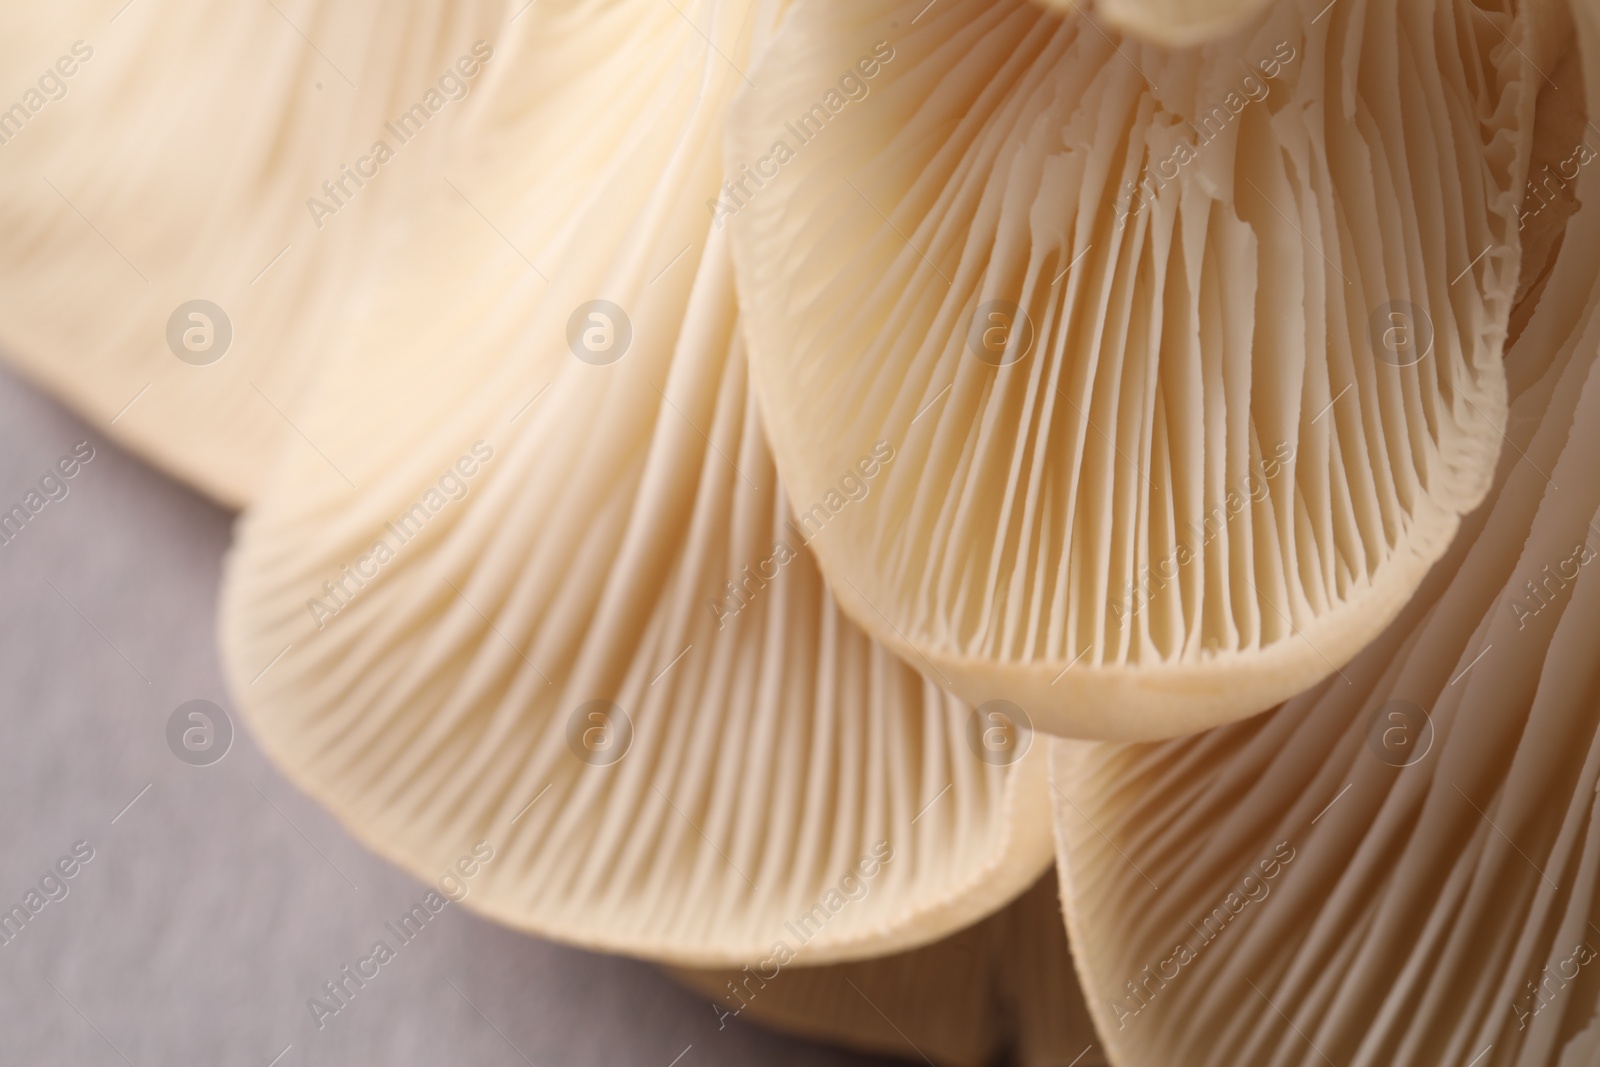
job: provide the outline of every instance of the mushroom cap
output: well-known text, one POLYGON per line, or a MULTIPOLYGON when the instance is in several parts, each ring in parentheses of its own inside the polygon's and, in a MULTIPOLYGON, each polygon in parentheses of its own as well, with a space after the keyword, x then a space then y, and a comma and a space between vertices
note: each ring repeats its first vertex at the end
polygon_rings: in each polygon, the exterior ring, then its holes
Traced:
POLYGON ((1076 0, 1039 0, 1043 5, 1063 11, 1082 9, 1122 33, 1133 35, 1163 46, 1175 48, 1199 45, 1237 29, 1266 7, 1271 0, 1097 0, 1086 4, 1076 0))
POLYGON ((731 970, 669 969, 676 978, 709 997, 721 1023, 733 1016, 813 1039, 879 1054, 925 1059, 944 1067, 985 1067, 1000 1061, 1019 1067, 1102 1067, 1107 1062, 1077 984, 1063 923, 1053 871, 1003 910, 934 944, 898 954, 827 966, 731 970))
POLYGON ((1390 622, 1489 485, 1505 415, 1501 347, 1516 280, 1516 199, 1508 191, 1527 158, 1515 51, 1496 37, 1492 63, 1481 15, 1435 3, 1344 3, 1322 20, 1313 2, 1281 2, 1245 29, 1193 52, 1115 39, 1088 20, 1011 2, 807 4, 786 21, 730 120, 727 206, 755 387, 796 513, 822 528, 811 543, 842 608, 878 639, 971 703, 1008 699, 1047 732, 1108 739, 1154 739, 1219 724, 1266 709, 1334 672, 1390 622), (862 502, 840 491, 856 457, 882 439, 897 457, 862 502))
MULTIPOLYGON (((1097 1022, 1118 1064, 1401 1063, 1581 1064, 1595 1062, 1600 991, 1592 965, 1600 940, 1594 908, 1600 869, 1600 719, 1594 633, 1600 624, 1600 482, 1593 475, 1600 425, 1600 174, 1581 172, 1567 193, 1580 205, 1532 299, 1536 304, 1506 358, 1512 396, 1507 447, 1489 500, 1383 637, 1327 681, 1262 717, 1160 745, 1054 743, 1052 761, 1063 899, 1078 970, 1097 1022)), ((1560 58, 1569 29, 1518 38, 1519 45, 1559 86, 1587 86, 1589 114, 1599 99, 1594 71, 1560 58)), ((1563 132, 1553 162, 1600 138, 1581 121, 1563 132)), ((1589 17, 1581 37, 1584 59, 1600 55, 1600 21, 1589 17)))
POLYGON ((645 5, 587 2, 537 5, 513 25, 504 78, 485 99, 483 155, 451 170, 410 248, 395 256, 297 424, 320 453, 290 453, 242 522, 226 576, 221 624, 224 661, 241 712, 276 763, 376 851, 428 878, 481 838, 497 852, 464 904, 506 924, 589 947, 690 965, 757 964, 782 942, 805 963, 883 954, 937 939, 1005 905, 1048 869, 1052 851, 1041 745, 984 746, 972 712, 869 638, 837 610, 808 552, 787 528, 788 509, 747 384, 729 251, 703 205, 721 179, 718 140, 727 99, 771 11, 756 4, 645 5))
POLYGON ((308 447, 292 427, 295 407, 316 368, 321 349, 351 310, 368 270, 405 218, 409 187, 433 173, 451 145, 453 113, 431 120, 426 135, 405 144, 385 126, 433 91, 475 40, 493 37, 504 6, 500 0, 308 3, 285 12, 278 4, 105 2, 15 6, 0 16, 11 71, 53 75, 62 95, 25 118, 0 149, 0 354, 121 443, 227 505, 248 502, 281 450, 308 447), (394 158, 379 166, 370 159, 376 142, 387 142, 394 158), (348 177, 364 157, 375 175, 348 177), (342 182, 342 192, 326 193, 323 182, 342 182))

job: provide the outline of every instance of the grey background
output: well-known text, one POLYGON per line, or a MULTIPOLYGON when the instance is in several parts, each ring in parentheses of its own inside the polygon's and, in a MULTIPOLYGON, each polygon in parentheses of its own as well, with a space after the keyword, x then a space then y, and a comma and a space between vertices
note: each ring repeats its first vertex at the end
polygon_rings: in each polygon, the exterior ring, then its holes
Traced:
POLYGON ((709 1004, 645 963, 578 951, 501 928, 450 904, 319 1032, 306 1003, 341 967, 368 953, 384 926, 422 898, 425 886, 367 853, 274 771, 236 718, 232 750, 212 767, 189 767, 168 751, 163 731, 174 707, 200 697, 233 711, 220 675, 214 641, 215 602, 232 516, 139 462, 6 371, 0 369, 0 511, 10 508, 79 440, 93 443, 97 455, 0 553, 0 911, 9 910, 80 839, 95 849, 61 901, 48 904, 0 954, 0 1064, 166 1065, 179 1064, 299 1065, 608 1064, 690 1067, 750 1063, 839 1067, 889 1063, 779 1036, 733 1019, 722 1031, 709 1004))

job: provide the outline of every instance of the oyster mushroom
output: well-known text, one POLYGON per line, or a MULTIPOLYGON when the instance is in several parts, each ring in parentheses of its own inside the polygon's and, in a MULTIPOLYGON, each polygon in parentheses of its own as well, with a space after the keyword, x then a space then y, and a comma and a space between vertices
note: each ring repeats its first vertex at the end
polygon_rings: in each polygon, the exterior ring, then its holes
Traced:
MULTIPOLYGON (((1600 621, 1600 488, 1593 471, 1600 440, 1600 216, 1600 181, 1592 169, 1568 170, 1559 234, 1527 268, 1520 329, 1505 359, 1511 395, 1507 445, 1490 496, 1383 637, 1331 678, 1270 714, 1187 739, 1130 747, 1059 742, 1053 756, 1059 856, 1066 916, 1090 1007, 1118 1064, 1381 1063, 1586 1064, 1600 1054, 1600 922, 1595 911, 1600 825, 1596 804, 1600 743, 1594 632, 1600 621)), ((1548 5, 1521 46, 1550 80, 1540 96, 1538 174, 1568 158, 1575 146, 1594 145, 1600 24, 1590 8, 1548 5)))
POLYGON ((1270 0, 1098 0, 1084 5, 1077 0, 1041 0, 1045 5, 1064 10, 1083 8, 1093 17, 1102 19, 1116 29, 1170 47, 1192 46, 1223 35, 1239 27, 1267 6, 1270 0))
POLYGON ((755 1021, 781 1030, 874 1053, 924 1059, 945 1067, 980 1067, 1002 1061, 1021 1067, 1102 1067, 1107 1061, 1076 983, 1052 873, 1003 910, 934 944, 899 954, 839 964, 762 971, 747 967, 737 971, 671 969, 676 978, 708 997, 721 1023, 732 1017, 755 1021))
POLYGON ((12 70, 46 71, 0 122, 0 352, 20 370, 53 391, 109 435, 229 506, 247 502, 281 450, 309 448, 292 427, 294 407, 315 373, 319 352, 356 303, 367 270, 402 233, 412 183, 436 178, 466 96, 484 79, 503 3, 408 0, 404 3, 222 4, 145 1, 51 4, 47 17, 19 7, 2 15, 12 70))
POLYGON ((779 470, 840 606, 875 637, 972 704, 1008 699, 1045 731, 1137 740, 1174 735, 1255 714, 1329 676, 1392 620, 1489 484, 1505 414, 1501 350, 1517 276, 1516 185, 1525 173, 1535 74, 1515 50, 1522 20, 1457 2, 1323 4, 1286 0, 1205 50, 1173 51, 1113 37, 1080 15, 1053 15, 1030 3, 812 4, 793 11, 729 120, 729 184, 717 211, 732 233, 753 377, 779 470), (900 456, 866 501, 846 501, 838 481, 860 451, 884 439, 900 456))
POLYGON ((726 104, 772 14, 763 4, 625 5, 540 3, 514 24, 505 48, 518 62, 487 98, 478 158, 449 172, 409 248, 390 259, 348 348, 332 355, 298 423, 318 452, 290 452, 242 522, 226 576, 221 625, 224 660, 241 713, 279 766, 377 851, 426 878, 479 838, 497 850, 465 903, 507 924, 586 946, 688 964, 819 963, 904 949, 939 938, 998 909, 1034 882, 1052 859, 1041 745, 988 748, 973 736, 973 714, 843 617, 797 538, 747 384, 729 252, 702 205, 722 179, 718 143, 726 104))

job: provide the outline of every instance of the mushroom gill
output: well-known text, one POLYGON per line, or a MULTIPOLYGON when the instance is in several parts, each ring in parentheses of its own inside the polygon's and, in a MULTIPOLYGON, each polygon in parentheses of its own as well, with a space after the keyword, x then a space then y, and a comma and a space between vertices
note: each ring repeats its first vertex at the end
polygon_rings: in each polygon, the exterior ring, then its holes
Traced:
POLYGON ((247 503, 281 451, 308 448, 292 427, 294 407, 315 374, 319 352, 359 298, 364 277, 402 230, 413 183, 436 178, 466 100, 492 69, 492 43, 504 5, 496 0, 340 0, 291 5, 101 0, 11 7, 0 16, 8 69, 45 72, 0 120, 0 354, 125 445, 228 505, 247 503))
MULTIPOLYGON (((508 30, 506 75, 485 95, 477 157, 455 161, 408 248, 392 257, 297 423, 318 450, 290 453, 243 521, 227 570, 222 617, 223 658, 241 711, 278 765, 380 854, 425 877, 481 837, 498 855, 466 904, 510 925, 586 946, 691 965, 824 962, 899 950, 940 938, 998 909, 1035 881, 1052 859, 1042 746, 976 717, 842 616, 796 535, 747 383, 729 248, 701 206, 723 178, 718 143, 726 104, 774 13, 763 3, 638 4, 582 1, 532 7, 508 30)), ((896 461, 869 448, 857 476, 871 480, 896 461)))
POLYGON ((1187 52, 1114 37, 1087 18, 1014 2, 837 2, 797 7, 756 69, 730 120, 728 182, 712 210, 731 231, 754 382, 779 470, 840 606, 875 637, 972 704, 1008 700, 1045 731, 1109 739, 1156 739, 1257 713, 1329 676, 1392 620, 1488 486, 1505 422, 1502 352, 1519 260, 1515 187, 1525 174, 1536 75, 1518 51, 1525 20, 1495 5, 1445 0, 1280 2, 1233 35, 1187 52), (840 492, 840 472, 880 439, 900 457, 863 501, 840 492))
POLYGON ((1594 157, 1600 18, 1575 4, 1576 26, 1552 3, 1520 45, 1549 80, 1540 97, 1536 175, 1558 175, 1543 209, 1530 185, 1523 216, 1552 207, 1566 223, 1530 268, 1521 329, 1505 360, 1511 396, 1507 443, 1490 496, 1386 633, 1335 675, 1269 714, 1191 738, 1141 746, 1057 742, 1053 750, 1059 865, 1075 958, 1093 1012, 1118 1064, 1515 1064, 1590 1065, 1600 1053, 1600 807, 1600 666, 1593 651, 1600 620, 1600 484, 1593 475, 1600 435, 1600 178, 1569 159, 1594 157))
POLYGON ((1017 1067, 1104 1067, 1107 1061, 1076 982, 1053 871, 1003 910, 934 944, 892 955, 817 967, 722 970, 670 969, 676 978, 708 997, 722 1027, 732 1019, 753 1020, 776 1029, 869 1052, 930 1061, 944 1067, 982 1067, 1001 1062, 1017 1067))

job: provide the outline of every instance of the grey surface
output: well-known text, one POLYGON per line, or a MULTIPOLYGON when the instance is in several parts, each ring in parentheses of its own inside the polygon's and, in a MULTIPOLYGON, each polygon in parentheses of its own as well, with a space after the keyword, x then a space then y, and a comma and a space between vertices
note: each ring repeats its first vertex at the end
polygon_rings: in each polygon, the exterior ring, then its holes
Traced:
POLYGON ((422 899, 427 887, 362 850, 333 820, 279 777, 238 722, 231 750, 214 766, 189 766, 169 752, 164 733, 172 709, 191 699, 208 699, 231 711, 214 650, 215 599, 232 517, 111 445, 105 437, 0 369, 0 511, 16 503, 75 442, 90 440, 97 455, 0 553, 0 910, 10 910, 77 841, 88 841, 95 855, 0 953, 0 1064, 166 1065, 183 1064, 296 1065, 601 1064, 691 1067, 726 1064, 839 1065, 889 1063, 784 1038, 736 1021, 719 1031, 712 1007, 645 963, 578 951, 506 930, 451 904, 319 1030, 306 1003, 341 967, 368 953, 386 923, 422 899))

